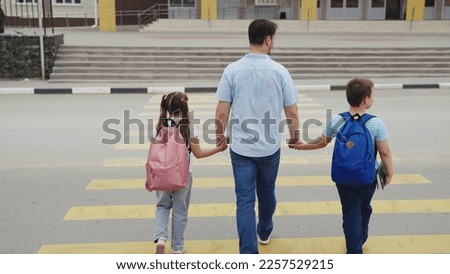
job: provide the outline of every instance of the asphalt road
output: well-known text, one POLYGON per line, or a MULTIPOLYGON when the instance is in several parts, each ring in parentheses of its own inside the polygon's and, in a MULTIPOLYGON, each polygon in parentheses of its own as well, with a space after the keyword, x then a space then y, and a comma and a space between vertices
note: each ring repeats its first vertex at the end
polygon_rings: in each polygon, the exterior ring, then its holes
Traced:
MULTIPOLYGON (((129 185, 120 189, 102 186, 92 190, 92 185, 99 180, 119 180, 119 184, 126 185, 144 177, 145 171, 142 163, 147 153, 147 138, 139 145, 137 119, 143 122, 145 131, 151 127, 147 120, 155 113, 160 95, 134 95, 22 95, 0 96, 0 253, 61 253, 82 252, 74 244, 85 245, 84 253, 122 252, 153 252, 152 239, 154 220, 144 208, 143 214, 137 206, 154 205, 156 195, 129 185), (111 140, 113 135, 104 129, 106 124, 121 135, 118 144, 104 144, 106 139, 111 140), (125 249, 105 249, 105 243, 129 243, 125 249), (129 134, 130 144, 123 144, 129 134), (133 124, 127 129, 127 120, 133 124), (139 243, 144 243, 145 247, 141 250, 139 243)), ((450 89, 429 90, 384 90, 377 92, 372 113, 382 118, 388 128, 396 172, 399 182, 375 194, 374 200, 379 200, 381 205, 375 209, 370 228, 370 239, 374 239, 367 252, 376 253, 406 253, 402 248, 385 250, 380 247, 386 236, 394 242, 401 237, 410 237, 408 241, 413 242, 422 236, 434 238, 427 249, 410 249, 412 253, 450 253, 450 205, 450 190, 448 183, 450 160, 450 130, 448 126, 450 95, 450 89)), ((343 238, 340 213, 324 211, 300 213, 294 211, 304 205, 321 207, 339 201, 334 185, 317 183, 319 179, 328 177, 332 146, 320 151, 308 152, 293 151, 283 147, 280 177, 310 178, 311 184, 278 185, 277 190, 278 203, 287 210, 276 215, 273 236, 275 246, 285 240, 315 239, 319 242, 343 238)), ((223 241, 216 253, 237 252, 237 234, 233 215, 234 191, 231 186, 219 185, 232 177, 228 151, 208 159, 194 162, 194 181, 212 185, 193 188, 189 222, 185 237, 188 242, 200 241, 207 244, 223 241)), ((347 109, 344 92, 340 91, 327 92, 301 91, 302 98, 299 103, 302 125, 308 125, 311 119, 326 120, 326 109, 331 109, 334 114, 347 109)), ((202 120, 213 117, 215 105, 213 94, 190 94, 190 104, 198 108, 202 120)), ((324 249, 310 249, 303 250, 292 249, 291 252, 324 253, 324 249)), ((308 137, 312 138, 320 132, 313 124, 308 137)), ((267 253, 288 251, 278 245, 277 250, 265 249, 267 253)), ((190 244, 187 249, 188 253, 200 252, 190 244)), ((331 252, 341 252, 329 246, 331 252)))

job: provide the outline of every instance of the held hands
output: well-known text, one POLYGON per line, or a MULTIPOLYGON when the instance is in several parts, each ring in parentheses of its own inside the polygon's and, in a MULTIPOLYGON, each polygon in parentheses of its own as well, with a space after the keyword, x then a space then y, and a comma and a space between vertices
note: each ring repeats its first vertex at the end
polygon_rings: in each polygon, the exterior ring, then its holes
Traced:
POLYGON ((220 135, 216 135, 216 147, 220 149, 220 151, 225 151, 227 149, 229 141, 229 140, 230 139, 222 134, 220 135))
POLYGON ((225 151, 227 149, 228 145, 228 138, 222 138, 221 140, 217 139, 216 143, 216 147, 220 148, 220 151, 225 151))
POLYGON ((297 143, 291 143, 293 144, 289 143, 288 146, 289 148, 297 150, 301 150, 305 148, 304 147, 306 144, 299 140, 300 141, 295 142, 297 143))

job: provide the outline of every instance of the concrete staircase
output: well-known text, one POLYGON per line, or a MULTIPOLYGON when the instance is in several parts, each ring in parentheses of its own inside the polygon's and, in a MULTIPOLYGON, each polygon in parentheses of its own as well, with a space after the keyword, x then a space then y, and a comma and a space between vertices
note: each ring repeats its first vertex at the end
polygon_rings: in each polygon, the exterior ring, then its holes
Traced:
MULTIPOLYGON (((242 57, 249 50, 245 48, 210 48, 144 47, 79 47, 65 45, 61 47, 49 81, 57 83, 82 82, 128 83, 133 82, 149 83, 203 81, 212 82, 219 81, 224 68, 230 63, 242 57)), ((273 50, 272 58, 285 66, 290 72, 294 80, 315 79, 349 79, 357 76, 373 78, 406 78, 429 77, 450 77, 450 47, 448 48, 277 48, 273 50)))

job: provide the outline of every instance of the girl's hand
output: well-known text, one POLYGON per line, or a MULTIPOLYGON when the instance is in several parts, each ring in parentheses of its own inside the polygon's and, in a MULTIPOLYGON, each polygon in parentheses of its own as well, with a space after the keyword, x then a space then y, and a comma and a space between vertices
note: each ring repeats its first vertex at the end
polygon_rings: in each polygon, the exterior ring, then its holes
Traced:
POLYGON ((221 140, 220 143, 217 144, 217 146, 220 150, 221 151, 225 151, 227 149, 228 145, 227 142, 228 144, 228 138, 225 138, 221 140))

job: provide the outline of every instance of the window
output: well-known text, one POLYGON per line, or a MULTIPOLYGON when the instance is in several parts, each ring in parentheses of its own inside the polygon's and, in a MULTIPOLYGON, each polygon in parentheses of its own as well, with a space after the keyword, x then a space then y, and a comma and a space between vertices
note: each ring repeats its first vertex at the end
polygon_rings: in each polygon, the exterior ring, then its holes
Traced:
POLYGON ((195 5, 195 0, 184 0, 183 2, 183 6, 188 7, 194 7, 195 5))
POLYGON ((22 3, 20 4, 25 3, 34 3, 32 2, 37 3, 38 3, 38 0, 16 0, 16 3, 22 3))
POLYGON ((425 3, 425 7, 434 7, 435 5, 435 0, 426 0, 425 3))
POLYGON ((170 7, 195 7, 195 0, 170 0, 170 4, 169 2, 170 7))
POLYGON ((277 4, 277 0, 255 0, 255 6, 276 6, 277 4))
POLYGON ((343 6, 343 0, 332 0, 331 3, 331 7, 334 8, 342 8, 343 6))
POLYGON ((359 5, 359 0, 347 0, 346 3, 346 7, 349 8, 357 8, 359 5))
POLYGON ((81 4, 81 0, 55 0, 53 1, 57 4, 81 4))
POLYGON ((385 0, 372 0, 372 4, 371 7, 374 8, 383 8, 385 3, 385 0))
POLYGON ((170 6, 173 7, 181 7, 182 5, 182 0, 170 0, 170 6))

